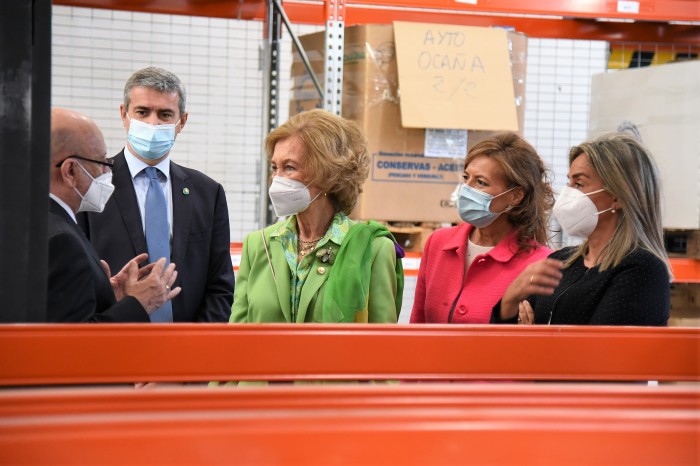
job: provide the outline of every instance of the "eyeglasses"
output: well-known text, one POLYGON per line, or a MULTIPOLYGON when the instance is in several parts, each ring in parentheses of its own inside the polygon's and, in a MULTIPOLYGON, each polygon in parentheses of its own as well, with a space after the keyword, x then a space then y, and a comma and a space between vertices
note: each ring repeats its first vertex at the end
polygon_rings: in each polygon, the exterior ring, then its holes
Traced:
POLYGON ((110 172, 113 168, 114 163, 110 162, 106 162, 95 160, 77 155, 74 154, 66 157, 55 165, 56 168, 60 168, 63 163, 68 159, 70 158, 74 158, 98 164, 109 168, 110 172))

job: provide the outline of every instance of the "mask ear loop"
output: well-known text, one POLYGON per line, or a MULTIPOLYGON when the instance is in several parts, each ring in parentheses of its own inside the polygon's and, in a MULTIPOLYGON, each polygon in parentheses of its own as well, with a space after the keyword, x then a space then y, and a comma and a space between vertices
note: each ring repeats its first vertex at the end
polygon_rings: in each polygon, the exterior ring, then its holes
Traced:
POLYGON ((586 193, 582 193, 586 196, 590 196, 594 194, 596 194, 607 190, 605 188, 601 188, 601 189, 592 192, 586 193))
POLYGON ((77 189, 77 185, 73 187, 73 190, 78 194, 81 199, 81 204, 85 199, 85 197, 90 189, 90 188, 95 181, 95 179, 82 165, 82 164, 75 160, 74 161, 91 180, 91 184, 88 188, 88 191, 86 191, 85 195, 81 194, 79 190, 77 189))
POLYGON ((74 164, 75 162, 89 178, 93 181, 95 181, 96 178, 91 175, 82 165, 80 162, 74 160, 74 164))
MULTIPOLYGON (((312 203, 322 194, 326 197, 326 193, 322 191, 319 191, 319 192, 314 198, 309 201, 309 205, 312 203)), ((312 179, 309 183, 304 186, 307 190, 315 180, 316 179, 312 179)))
POLYGON ((494 199, 503 195, 519 187, 520 186, 515 186, 511 188, 504 192, 494 196, 492 196, 492 199, 494 199))
MULTIPOLYGON (((491 201, 496 198, 509 192, 519 187, 520 186, 515 186, 502 193, 492 197, 491 201)), ((500 215, 509 211, 513 209, 515 207, 510 204, 508 204, 504 211, 497 213, 500 215)), ((490 207, 490 202, 489 205, 490 207)))
MULTIPOLYGON (((321 191, 319 191, 319 192, 314 198, 309 201, 309 205, 315 201, 321 194, 324 194, 324 197, 327 195, 321 191)), ((308 191, 308 188, 311 184, 311 182, 303 187, 308 191)))
MULTIPOLYGON (((610 208, 597 212, 596 216, 597 215, 599 216, 604 213, 610 211, 615 214, 615 208, 611 206, 610 208)), ((588 197, 591 195, 601 192, 606 191, 605 187, 600 189, 589 193, 583 193, 584 195, 588 197)))
MULTIPOLYGON (((319 192, 314 198, 309 201, 309 205, 310 204, 316 200, 322 193, 320 190, 319 192)), ((325 198, 325 193, 324 196, 325 198)))

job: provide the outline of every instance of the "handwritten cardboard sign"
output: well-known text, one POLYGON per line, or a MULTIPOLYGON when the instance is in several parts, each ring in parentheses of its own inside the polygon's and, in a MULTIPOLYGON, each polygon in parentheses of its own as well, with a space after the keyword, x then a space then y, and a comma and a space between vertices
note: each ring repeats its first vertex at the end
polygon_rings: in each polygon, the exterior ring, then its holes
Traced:
POLYGON ((402 123, 403 127, 487 130, 517 130, 518 126, 509 53, 507 33, 504 29, 401 22, 394 22, 394 30, 398 67, 402 123))

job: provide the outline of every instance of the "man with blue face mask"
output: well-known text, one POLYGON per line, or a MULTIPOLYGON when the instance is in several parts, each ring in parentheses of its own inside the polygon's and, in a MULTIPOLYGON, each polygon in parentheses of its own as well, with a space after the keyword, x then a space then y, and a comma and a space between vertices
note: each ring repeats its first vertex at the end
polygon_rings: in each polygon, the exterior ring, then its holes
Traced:
POLYGON ((185 90, 177 76, 161 68, 150 67, 135 72, 126 82, 120 114, 127 138, 125 148, 113 158, 113 182, 115 190, 102 215, 87 214, 80 220, 83 228, 100 255, 119 268, 136 254, 148 253, 151 262, 163 258, 178 265, 179 274, 175 285, 183 287, 181 295, 150 316, 153 322, 228 322, 233 299, 234 277, 230 254, 230 231, 227 204, 223 186, 200 172, 175 164, 170 158, 171 149, 188 119, 185 90))
POLYGON ((106 148, 101 132, 93 122, 83 115, 70 110, 54 108, 51 114, 51 152, 48 230, 48 254, 49 258, 47 322, 148 322, 152 313, 179 293, 179 287, 172 288, 177 275, 174 264, 167 265, 164 259, 139 271, 138 267, 146 258, 146 254, 130 259, 118 274, 111 276, 108 264, 101 260, 76 223, 76 213, 81 212, 93 212, 99 215, 113 192, 111 164, 105 157, 106 148))

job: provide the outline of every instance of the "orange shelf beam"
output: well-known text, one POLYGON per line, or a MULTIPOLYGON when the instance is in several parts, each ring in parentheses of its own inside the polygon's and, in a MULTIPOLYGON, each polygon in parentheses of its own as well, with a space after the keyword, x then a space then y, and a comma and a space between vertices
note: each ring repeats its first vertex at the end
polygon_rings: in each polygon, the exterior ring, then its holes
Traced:
POLYGON ((674 277, 674 282, 679 283, 700 283, 700 259, 686 258, 671 258, 670 261, 673 269, 674 277))
POLYGON ((393 8, 400 9, 455 10, 462 12, 483 13, 507 15, 525 15, 558 16, 565 18, 589 18, 628 19, 646 21, 700 21, 700 4, 695 0, 643 0, 625 3, 632 5, 636 3, 638 11, 618 11, 618 1, 612 0, 483 0, 476 2, 450 0, 352 0, 353 6, 358 7, 362 5, 374 8, 387 9, 393 8))
POLYGON ((334 324, 181 324, 56 324, 0 325, 0 386, 63 384, 125 383, 138 381, 165 382, 227 380, 552 380, 628 381, 633 380, 700 381, 700 328, 662 327, 576 326, 334 324), (479 358, 464 358, 477 353, 479 358))
MULTIPOLYGON (((482 0, 476 5, 449 0, 385 0, 378 2, 367 0, 346 1, 344 20, 347 26, 358 24, 388 24, 395 20, 467 25, 488 27, 493 26, 512 27, 532 37, 594 40, 686 44, 700 45, 700 26, 696 24, 669 24, 667 21, 700 22, 700 3, 696 0, 640 0, 638 13, 617 12, 617 1, 604 0, 539 0, 535 2, 520 0, 482 0), (621 21, 630 20, 635 22, 618 22, 598 21, 599 17, 621 21)), ((182 15, 217 17, 246 20, 265 20, 266 1, 259 0, 53 0, 54 5, 59 5, 182 15)), ((283 5, 292 23, 325 25, 325 5, 324 1, 286 0, 283 5)))
MULTIPOLYGON (((700 283, 700 259, 688 258, 671 258, 670 261, 673 268, 674 278, 674 282, 679 283, 700 283)), ((406 256, 403 260, 404 274, 407 276, 417 276, 421 257, 421 253, 413 252, 406 252, 406 256)), ((238 266, 242 250, 242 243, 238 242, 232 242, 230 246, 230 252, 235 270, 238 270, 238 266)))

